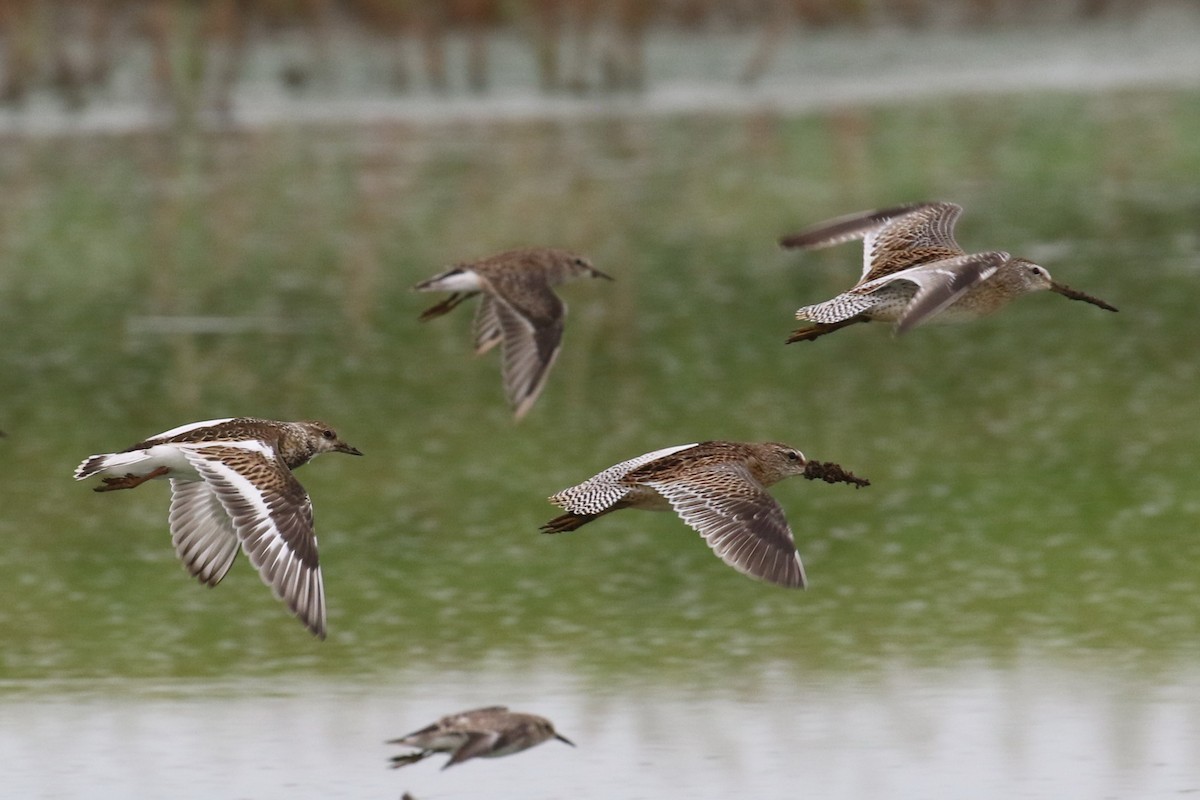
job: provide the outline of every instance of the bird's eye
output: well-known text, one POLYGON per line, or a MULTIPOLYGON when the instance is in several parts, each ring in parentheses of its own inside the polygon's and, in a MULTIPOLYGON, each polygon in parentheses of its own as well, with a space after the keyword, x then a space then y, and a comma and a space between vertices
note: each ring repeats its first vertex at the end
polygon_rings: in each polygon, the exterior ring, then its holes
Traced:
POLYGON ((793 450, 789 450, 787 453, 787 457, 789 460, 796 461, 800 459, 799 453, 793 450))
POLYGON ((1030 268, 1030 271, 1033 275, 1041 277, 1046 275, 1045 270, 1040 267, 1035 265, 1030 268))
POLYGON ((586 261, 582 258, 575 258, 574 261, 575 265, 579 267, 587 267, 588 265, 586 261))
POLYGON ((322 433, 323 437, 328 440, 332 440, 336 439, 336 435, 334 431, 330 429, 325 429, 322 433))

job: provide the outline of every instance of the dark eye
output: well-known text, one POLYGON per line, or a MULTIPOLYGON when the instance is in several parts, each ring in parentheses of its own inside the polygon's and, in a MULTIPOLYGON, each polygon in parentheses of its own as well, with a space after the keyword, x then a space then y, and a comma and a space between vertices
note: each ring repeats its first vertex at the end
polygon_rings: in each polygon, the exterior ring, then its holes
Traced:
POLYGON ((1038 266, 1032 266, 1029 271, 1034 275, 1038 276, 1042 276, 1046 274, 1042 268, 1038 266))
POLYGON ((330 429, 325 429, 322 433, 323 437, 328 440, 332 440, 336 439, 336 435, 334 431, 330 429))
POLYGON ((588 263, 582 258, 576 258, 574 261, 575 265, 581 267, 587 267, 588 263))
POLYGON ((789 460, 796 461, 800 459, 800 454, 793 450, 789 450, 787 453, 787 457, 789 460))

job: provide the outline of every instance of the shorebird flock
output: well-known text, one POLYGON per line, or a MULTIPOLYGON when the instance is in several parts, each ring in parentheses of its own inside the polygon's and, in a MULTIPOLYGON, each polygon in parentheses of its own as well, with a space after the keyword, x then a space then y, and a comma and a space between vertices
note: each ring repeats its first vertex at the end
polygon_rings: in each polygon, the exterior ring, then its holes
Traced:
MULTIPOLYGON (((89 456, 75 470, 75 479, 101 478, 97 493, 132 488, 165 477, 172 488, 167 521, 175 550, 189 574, 210 587, 220 583, 241 549, 269 588, 318 639, 326 636, 326 608, 311 500, 293 471, 323 452, 363 455, 323 421, 288 422, 242 417, 194 422, 154 435, 121 451, 89 456)), ((767 488, 789 476, 862 487, 870 483, 833 462, 814 461, 788 444, 711 440, 656 449, 618 463, 548 498, 565 512, 543 525, 544 533, 565 534, 619 509, 670 510, 697 532, 721 560, 744 575, 782 587, 803 590, 808 582, 786 514, 767 488)), ((799 308, 795 317, 810 324, 795 331, 786 342, 810 341, 859 322, 893 322, 898 335, 924 323, 973 320, 999 310, 1021 295, 1047 290, 1115 312, 1115 306, 1054 281, 1044 267, 1001 251, 966 252, 954 239, 953 227, 962 209, 953 203, 933 202, 904 205, 837 218, 781 238, 782 247, 810 249, 863 240, 863 269, 858 284, 830 300, 799 308)), ((479 294, 473 325, 474 351, 482 355, 499 345, 504 390, 516 421, 526 416, 542 393, 562 345, 567 308, 554 287, 582 277, 613 279, 581 255, 561 249, 532 246, 453 266, 413 287, 415 291, 451 293, 419 316, 422 322, 445 314, 479 294)), ((492 758, 519 752, 554 738, 572 745, 544 718, 492 706, 450 715, 423 729, 389 742, 417 749, 391 758, 393 768, 414 763, 437 753, 451 754, 444 768, 478 757, 492 758)))

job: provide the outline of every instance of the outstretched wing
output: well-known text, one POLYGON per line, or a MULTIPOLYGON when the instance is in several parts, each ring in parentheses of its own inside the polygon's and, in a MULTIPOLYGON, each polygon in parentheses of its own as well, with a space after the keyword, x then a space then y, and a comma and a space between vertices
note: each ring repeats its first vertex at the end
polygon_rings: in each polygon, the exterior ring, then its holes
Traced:
POLYGON ((781 237, 780 246, 787 248, 818 249, 861 239, 885 226, 892 220, 921 208, 935 204, 927 203, 909 203, 886 208, 854 213, 837 217, 808 227, 797 233, 781 237))
POLYGON ((964 253, 953 237, 954 225, 962 210, 957 204, 940 202, 922 202, 854 214, 827 221, 781 239, 782 246, 816 249, 859 239, 864 239, 863 265, 860 282, 869 281, 920 263, 964 253))
POLYGON ((476 355, 483 355, 502 341, 502 330, 495 311, 495 302, 490 295, 484 294, 478 307, 473 323, 474 346, 476 355))
POLYGON ((502 373, 506 393, 518 420, 527 413, 542 392, 551 367, 559 354, 567 307, 548 285, 539 281, 520 281, 518 277, 511 280, 497 279, 492 282, 491 313, 502 338, 502 373))
POLYGON ((271 447, 257 440, 203 445, 181 445, 180 450, 215 495, 228 516, 244 550, 262 578, 315 635, 324 639, 326 628, 326 611, 313 522, 313 508, 308 494, 271 447))
POLYGON ((877 278, 855 287, 849 294, 868 295, 894 281, 903 280, 916 284, 918 288, 896 325, 896 333, 900 334, 928 320, 955 302, 967 292, 989 279, 1010 258, 1007 253, 995 251, 956 256, 926 263, 877 278))
POLYGON ((962 211, 960 206, 950 203, 929 203, 920 205, 867 235, 864 242, 863 282, 894 273, 912 266, 964 254, 963 250, 954 239, 953 232, 955 223, 962 211))
POLYGON ((214 586, 220 582, 231 566, 238 552, 239 540, 230 518, 215 491, 206 481, 171 479, 172 496, 168 518, 173 544, 177 554, 190 574, 208 586, 214 586))
POLYGON ((684 478, 645 481, 662 495, 686 524, 699 532, 716 554, 728 564, 744 574, 789 588, 803 588, 807 582, 791 530, 780 506, 742 463, 728 462, 713 465, 684 478))

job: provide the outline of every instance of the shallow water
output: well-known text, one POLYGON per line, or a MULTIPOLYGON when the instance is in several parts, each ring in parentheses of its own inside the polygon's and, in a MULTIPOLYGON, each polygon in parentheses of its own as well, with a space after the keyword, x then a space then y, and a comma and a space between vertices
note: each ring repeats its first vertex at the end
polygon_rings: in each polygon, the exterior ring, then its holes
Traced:
POLYGON ((808 674, 785 664, 758 664, 720 679, 717 686, 661 681, 598 685, 572 677, 569 667, 513 670, 501 664, 482 671, 436 673, 415 669, 367 681, 264 680, 95 687, 64 685, 48 697, 14 694, 6 701, 0 731, 0 755, 7 765, 6 790, 12 797, 266 797, 395 798, 404 790, 420 798, 611 798, 782 798, 813 791, 830 798, 966 796, 972 797, 1143 798, 1185 795, 1200 789, 1196 712, 1200 676, 1193 666, 1141 676, 1090 664, 1019 659, 1000 668, 967 662, 943 669, 895 663, 876 673, 808 674), (446 713, 449 696, 461 709, 501 700, 548 716, 578 747, 550 742, 512 758, 471 761, 442 773, 442 756, 392 772, 386 759, 403 749, 383 743, 446 713))

